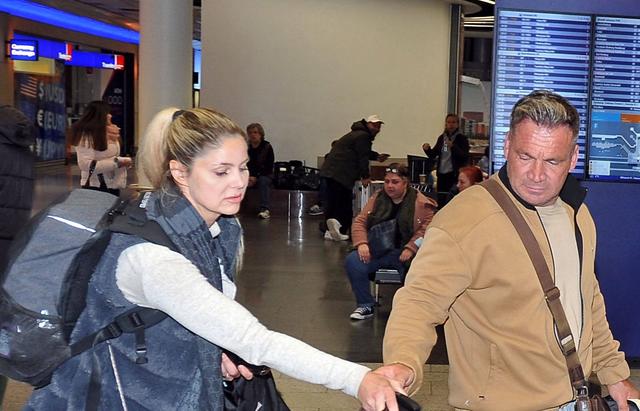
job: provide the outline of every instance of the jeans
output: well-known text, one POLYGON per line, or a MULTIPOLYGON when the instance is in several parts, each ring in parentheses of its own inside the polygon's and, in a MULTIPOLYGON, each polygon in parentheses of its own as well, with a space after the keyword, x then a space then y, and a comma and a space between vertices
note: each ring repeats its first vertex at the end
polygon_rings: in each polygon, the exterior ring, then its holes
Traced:
POLYGON ((575 400, 564 405, 559 408, 559 411, 575 411, 575 400))
POLYGON ((260 175, 257 180, 257 185, 259 190, 260 196, 260 207, 261 211, 270 209, 270 200, 271 186, 272 180, 271 176, 266 176, 260 175))
POLYGON ((370 274, 381 268, 397 269, 403 276, 405 269, 404 264, 398 260, 402 250, 397 249, 392 251, 381 257, 376 259, 372 258, 368 264, 361 261, 358 254, 357 249, 348 254, 345 261, 345 267, 358 307, 371 307, 375 305, 375 300, 370 291, 370 274))

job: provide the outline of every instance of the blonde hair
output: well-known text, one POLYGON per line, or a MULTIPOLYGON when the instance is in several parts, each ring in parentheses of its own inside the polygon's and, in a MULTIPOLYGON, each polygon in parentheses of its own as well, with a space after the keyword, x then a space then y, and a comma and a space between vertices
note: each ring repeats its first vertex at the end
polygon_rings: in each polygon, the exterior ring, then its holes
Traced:
POLYGON ((169 171, 169 160, 176 160, 191 170, 193 162, 204 150, 217 148, 221 145, 224 138, 232 136, 240 136, 246 140, 246 136, 243 130, 225 115, 214 110, 205 108, 196 108, 188 110, 180 110, 176 108, 168 108, 159 112, 151 121, 145 132, 138 151, 137 168, 139 184, 156 190, 162 188, 166 182, 171 181, 169 171))

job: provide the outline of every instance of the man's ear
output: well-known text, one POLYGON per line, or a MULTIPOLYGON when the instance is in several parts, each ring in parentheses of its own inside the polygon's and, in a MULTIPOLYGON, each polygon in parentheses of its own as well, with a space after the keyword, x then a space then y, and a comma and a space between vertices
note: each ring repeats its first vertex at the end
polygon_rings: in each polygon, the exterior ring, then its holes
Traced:
POLYGON ((170 160, 169 164, 169 168, 172 178, 177 185, 185 187, 188 185, 187 180, 188 172, 187 167, 180 162, 176 160, 170 160))
POLYGON ((509 158, 508 157, 509 152, 510 148, 511 132, 509 131, 505 137, 504 140, 503 154, 505 159, 509 158))

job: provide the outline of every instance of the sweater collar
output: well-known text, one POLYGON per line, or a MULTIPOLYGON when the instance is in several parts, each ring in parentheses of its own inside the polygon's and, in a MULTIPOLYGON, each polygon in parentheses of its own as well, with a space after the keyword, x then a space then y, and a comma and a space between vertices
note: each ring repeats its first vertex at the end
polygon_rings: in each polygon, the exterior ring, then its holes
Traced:
MULTIPOLYGON (((563 202, 567 203, 570 206, 577 212, 578 209, 584 201, 587 192, 586 188, 582 187, 577 179, 573 175, 569 174, 560 192, 559 196, 563 202)), ((498 177, 503 184, 516 199, 521 204, 526 208, 531 210, 535 210, 535 206, 534 206, 523 199, 515 192, 510 183, 507 171, 507 164, 505 163, 498 172, 498 177)))

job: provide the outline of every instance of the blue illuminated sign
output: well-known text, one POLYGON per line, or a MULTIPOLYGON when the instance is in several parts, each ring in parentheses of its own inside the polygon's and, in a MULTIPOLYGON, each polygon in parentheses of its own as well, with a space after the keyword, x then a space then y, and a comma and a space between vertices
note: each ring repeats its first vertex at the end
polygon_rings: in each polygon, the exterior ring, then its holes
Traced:
POLYGON ((116 54, 110 54, 79 51, 77 50, 73 52, 73 58, 69 61, 65 62, 65 65, 76 66, 101 68, 102 69, 108 69, 119 70, 124 69, 124 56, 116 54))
POLYGON ((19 17, 75 31, 128 43, 139 44, 139 34, 138 32, 109 24, 89 18, 77 15, 29 1, 25 0, 2 0, 0 3, 0 12, 4 12, 19 17))
POLYGON ((26 41, 37 42, 39 56, 54 59, 67 61, 72 59, 72 48, 71 44, 63 42, 44 39, 18 33, 14 33, 14 41, 20 41, 22 42, 26 41))
POLYGON ((34 40, 20 40, 14 39, 9 41, 9 57, 14 60, 37 61, 39 57, 38 52, 38 42, 34 40))

